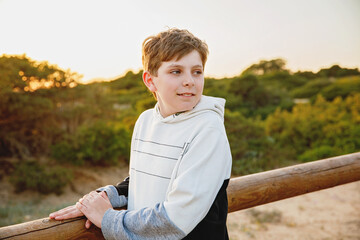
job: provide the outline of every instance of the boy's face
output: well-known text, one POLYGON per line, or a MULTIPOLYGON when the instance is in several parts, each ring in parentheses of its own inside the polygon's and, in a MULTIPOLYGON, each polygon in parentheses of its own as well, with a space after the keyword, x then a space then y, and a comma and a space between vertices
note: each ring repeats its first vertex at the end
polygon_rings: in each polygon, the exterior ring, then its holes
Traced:
POLYGON ((193 109, 200 100, 203 91, 204 81, 203 66, 200 55, 196 50, 194 50, 178 60, 174 59, 166 62, 162 62, 161 66, 159 67, 157 76, 153 76, 148 71, 144 72, 143 77, 144 82, 151 92, 155 92, 160 109, 160 112, 163 117, 166 117, 179 112, 187 111, 193 109))

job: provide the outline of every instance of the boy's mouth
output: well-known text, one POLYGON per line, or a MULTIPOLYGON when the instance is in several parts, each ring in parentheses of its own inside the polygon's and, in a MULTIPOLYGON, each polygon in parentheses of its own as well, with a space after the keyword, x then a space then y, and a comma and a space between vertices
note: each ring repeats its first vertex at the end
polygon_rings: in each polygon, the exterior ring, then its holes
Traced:
POLYGON ((177 94, 178 96, 182 96, 186 97, 195 96, 195 94, 191 93, 180 93, 182 94, 177 94))

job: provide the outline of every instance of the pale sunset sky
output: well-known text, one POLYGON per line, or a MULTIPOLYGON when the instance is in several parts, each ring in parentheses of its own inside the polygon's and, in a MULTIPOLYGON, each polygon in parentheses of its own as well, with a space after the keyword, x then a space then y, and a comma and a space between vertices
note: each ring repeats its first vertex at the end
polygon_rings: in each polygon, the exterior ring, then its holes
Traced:
POLYGON ((179 1, 165 0, 102 0, 0 0, 0 54, 25 54, 33 60, 48 62, 83 75, 83 82, 88 82, 94 79, 113 79, 124 74, 129 70, 136 72, 141 69, 141 44, 146 37, 173 27, 189 30, 209 45, 210 53, 205 71, 205 76, 222 78, 238 75, 249 66, 262 60, 269 60, 280 57, 287 61, 287 66, 291 71, 304 70, 317 71, 322 68, 338 64, 343 67, 360 68, 360 0, 183 0, 179 1))

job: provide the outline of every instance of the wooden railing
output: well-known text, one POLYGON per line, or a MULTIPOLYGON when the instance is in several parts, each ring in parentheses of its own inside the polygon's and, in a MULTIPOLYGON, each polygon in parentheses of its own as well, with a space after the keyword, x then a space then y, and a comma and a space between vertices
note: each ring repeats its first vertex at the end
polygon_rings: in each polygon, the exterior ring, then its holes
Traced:
MULTIPOLYGON (((360 180, 360 152, 351 154, 326 159, 297 165, 231 179, 227 190, 228 194, 229 206, 228 211, 232 212, 264 204, 324 189, 360 180)), ((38 220, 0 228, 0 240, 5 239, 104 239, 100 229, 94 226, 89 229, 84 228, 85 218, 77 218, 61 221, 50 220, 49 218, 44 218, 38 220)))

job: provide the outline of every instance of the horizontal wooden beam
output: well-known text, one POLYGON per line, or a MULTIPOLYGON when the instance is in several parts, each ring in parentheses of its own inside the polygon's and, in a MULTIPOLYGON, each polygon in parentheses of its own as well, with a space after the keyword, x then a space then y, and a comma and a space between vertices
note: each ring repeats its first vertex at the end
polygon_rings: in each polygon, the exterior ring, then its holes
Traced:
POLYGON ((88 239, 92 240, 99 239, 104 239, 104 238, 100 229, 93 225, 92 225, 90 229, 85 228, 85 217, 78 217, 80 218, 75 218, 61 221, 57 221, 49 218, 45 218, 23 223, 0 228, 0 239, 23 240, 58 240, 73 239, 71 240, 80 239, 88 239))
MULTIPOLYGON (((292 166, 255 174, 230 179, 228 190, 229 212, 232 212, 264 204, 332 187, 360 180, 360 152, 292 166)), ((0 228, 0 240, 5 239, 63 239, 104 239, 99 228, 92 226, 89 230, 85 229, 85 218, 76 218, 63 221, 56 221, 46 218, 20 224, 0 228)))
POLYGON ((230 183, 227 189, 228 193, 229 208, 229 212, 232 212, 253 207, 272 202, 332 187, 360 180, 360 152, 306 163, 278 169, 249 175, 231 179, 230 183))

